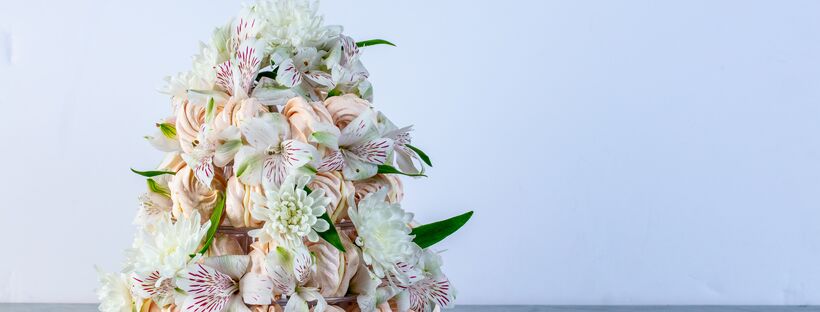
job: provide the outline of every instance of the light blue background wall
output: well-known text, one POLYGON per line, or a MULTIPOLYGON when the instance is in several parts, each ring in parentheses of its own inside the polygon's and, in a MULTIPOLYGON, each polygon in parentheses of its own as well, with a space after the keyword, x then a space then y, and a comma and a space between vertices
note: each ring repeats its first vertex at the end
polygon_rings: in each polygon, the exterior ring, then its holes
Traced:
MULTIPOLYGON (((820 1, 362 1, 324 1, 322 10, 330 23, 345 24, 347 33, 357 39, 386 38, 399 46, 366 48, 364 57, 376 89, 376 105, 400 124, 416 124, 415 141, 434 158, 429 179, 408 181, 404 206, 425 223, 470 209, 477 210, 473 222, 444 243, 446 270, 460 292, 459 304, 820 304, 820 1)), ((161 157, 140 139, 169 110, 166 98, 154 91, 164 76, 187 68, 197 42, 239 9, 235 2, 205 4, 201 1, 6 1, 0 2, 0 162, 2 166, 0 217, 0 301, 93 302, 96 283, 92 263, 116 271, 133 232, 131 221, 142 184, 127 168, 149 168, 161 157)))

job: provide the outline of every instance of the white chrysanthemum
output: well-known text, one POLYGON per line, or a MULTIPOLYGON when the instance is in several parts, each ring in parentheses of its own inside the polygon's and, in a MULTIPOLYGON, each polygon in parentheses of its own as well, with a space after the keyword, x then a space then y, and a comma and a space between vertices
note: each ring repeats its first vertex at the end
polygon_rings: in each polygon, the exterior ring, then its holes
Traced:
POLYGON ((413 214, 405 212, 399 204, 391 204, 386 201, 387 188, 381 188, 378 192, 369 194, 358 203, 358 207, 351 201, 348 213, 351 220, 354 224, 358 234, 355 242, 362 248, 364 262, 372 266, 373 274, 380 278, 388 277, 393 283, 392 278, 398 278, 400 282, 404 284, 409 282, 411 273, 405 268, 410 264, 415 263, 418 256, 421 251, 420 247, 414 243, 409 224, 413 218, 413 214))
POLYGON ((140 301, 133 299, 127 275, 123 273, 107 273, 103 272, 98 269, 98 277, 100 286, 97 290, 98 299, 100 300, 99 311, 106 312, 131 312, 140 309, 135 304, 140 301))
POLYGON ((261 229, 250 231, 249 235, 259 238, 263 243, 276 238, 282 238, 289 242, 301 242, 302 237, 307 237, 309 241, 316 242, 319 238, 317 232, 323 232, 329 229, 330 224, 320 217, 326 212, 325 207, 330 203, 330 199, 324 195, 323 189, 318 189, 308 194, 304 189, 311 177, 307 176, 294 174, 287 177, 278 189, 273 185, 266 186, 265 197, 258 193, 252 195, 254 205, 250 214, 256 219, 265 222, 261 229))
POLYGON ((318 47, 335 38, 341 33, 343 27, 335 25, 324 26, 322 15, 317 14, 318 2, 306 0, 269 0, 260 2, 253 8, 265 18, 266 22, 265 39, 274 47, 300 48, 305 47, 318 47))
POLYGON ((158 279, 173 278, 176 273, 186 267, 191 259, 190 255, 196 253, 203 238, 209 229, 210 221, 200 225, 200 214, 195 211, 192 215, 186 218, 181 218, 174 222, 169 218, 161 219, 156 223, 151 231, 142 230, 138 233, 132 248, 127 251, 128 259, 126 269, 142 275, 158 272, 158 279))
POLYGON ((171 95, 176 101, 187 99, 189 90, 204 91, 208 91, 213 89, 216 81, 216 71, 213 67, 224 61, 227 57, 226 47, 229 36, 227 27, 220 27, 215 30, 210 43, 199 42, 199 53, 193 57, 191 71, 181 72, 174 76, 165 77, 167 84, 159 91, 171 95))

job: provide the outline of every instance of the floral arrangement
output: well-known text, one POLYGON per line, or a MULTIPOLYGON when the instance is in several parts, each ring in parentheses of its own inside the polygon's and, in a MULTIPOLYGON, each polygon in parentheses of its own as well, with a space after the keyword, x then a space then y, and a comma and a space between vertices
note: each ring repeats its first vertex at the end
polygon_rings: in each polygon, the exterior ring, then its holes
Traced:
POLYGON ((342 27, 325 25, 315 3, 304 0, 262 0, 244 8, 238 16, 215 30, 209 43, 201 43, 191 70, 170 78, 163 92, 170 94, 172 114, 156 124, 156 133, 145 138, 166 156, 155 170, 134 172, 147 178, 147 191, 139 197, 140 207, 135 220, 138 230, 121 273, 100 273, 99 311, 431 311, 452 306, 456 292, 442 269, 441 256, 430 247, 457 230, 470 219, 472 212, 421 226, 400 204, 404 195, 400 176, 423 177, 432 164, 428 156, 411 142, 411 127, 399 127, 371 105, 373 90, 360 57, 363 47, 391 43, 382 39, 358 41, 342 34, 342 27))

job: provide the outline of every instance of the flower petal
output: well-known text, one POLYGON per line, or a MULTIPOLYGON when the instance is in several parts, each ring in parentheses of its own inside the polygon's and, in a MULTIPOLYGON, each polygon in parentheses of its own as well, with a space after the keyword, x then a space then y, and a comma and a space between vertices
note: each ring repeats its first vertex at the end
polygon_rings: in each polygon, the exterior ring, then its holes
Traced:
POLYGON ((281 84, 290 88, 299 85, 302 81, 302 74, 294 63, 292 59, 285 59, 278 67, 276 81, 281 84))
POLYGON ((266 305, 270 304, 273 298, 273 282, 267 275, 254 272, 248 272, 240 281, 240 292, 245 303, 255 305, 266 305))
POLYGON ((248 119, 240 125, 240 129, 246 140, 250 145, 258 149, 266 149, 268 146, 277 145, 281 142, 281 136, 286 135, 281 132, 280 122, 274 114, 265 114, 259 117, 248 119))
POLYGON ((213 156, 207 156, 209 157, 204 157, 198 162, 194 168, 195 177, 204 185, 210 188, 213 179, 215 174, 213 162, 213 156))
POLYGON ((332 90, 335 86, 335 84, 331 75, 331 74, 316 70, 311 70, 306 73, 305 76, 310 81, 314 83, 325 87, 332 90))
POLYGON ((236 295, 232 296, 228 306, 226 310, 226 312, 251 312, 251 311, 243 301, 241 297, 239 295, 236 295))
POLYGON ((295 140, 285 140, 282 144, 282 153, 285 164, 291 168, 300 167, 312 161, 315 154, 317 154, 316 149, 311 145, 295 140))
POLYGON ((389 154, 393 148, 394 140, 387 138, 378 138, 355 146, 350 149, 350 151, 357 155, 361 159, 364 161, 375 164, 384 164, 387 160, 389 154))
POLYGON ((328 155, 325 157, 317 168, 317 171, 322 172, 338 171, 342 169, 344 165, 345 159, 340 151, 330 151, 328 155))
POLYGON ((313 266, 312 256, 310 254, 309 250, 303 245, 294 249, 293 258, 293 271, 296 278, 297 282, 302 283, 306 282, 312 272, 313 266))
POLYGON ((213 160, 215 165, 219 167, 224 167, 232 160, 233 160, 235 155, 239 150, 242 146, 241 140, 229 140, 218 146, 216 149, 213 160))
POLYGON ((225 256, 207 257, 203 259, 203 264, 229 276, 234 280, 239 280, 247 269, 250 259, 248 255, 223 255, 225 256))
POLYGON ((340 146, 352 146, 369 140, 375 138, 378 134, 378 130, 376 124, 376 115, 374 111, 370 109, 366 109, 357 117, 348 124, 345 128, 341 130, 341 135, 338 142, 340 146))
POLYGON ((183 311, 210 312, 215 312, 222 311, 232 298, 237 288, 236 283, 228 275, 221 273, 210 267, 202 264, 194 264, 185 271, 177 280, 177 285, 187 293, 182 308, 183 311))
POLYGON ((289 299, 285 307, 284 312, 309 312, 309 307, 306 301, 297 294, 293 294, 289 299))
POLYGON ((344 166, 342 172, 345 178, 345 179, 353 181, 362 180, 376 175, 378 171, 378 166, 375 164, 367 162, 360 160, 358 156, 345 152, 343 153, 344 161, 344 166))
POLYGON ((262 163, 263 165, 262 154, 252 147, 246 146, 242 146, 235 156, 234 170, 236 175, 240 180, 243 183, 247 185, 255 185, 261 183, 262 163))
POLYGON ((289 169, 285 162, 283 155, 279 154, 275 154, 267 157, 264 160, 262 168, 262 182, 266 189, 277 189, 282 183, 288 175, 289 169))

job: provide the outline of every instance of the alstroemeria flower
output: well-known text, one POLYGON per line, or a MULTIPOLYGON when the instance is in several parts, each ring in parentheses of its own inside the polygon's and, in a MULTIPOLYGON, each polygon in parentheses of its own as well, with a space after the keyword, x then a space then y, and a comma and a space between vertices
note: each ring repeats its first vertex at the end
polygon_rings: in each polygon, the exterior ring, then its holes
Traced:
POLYGON ((405 311, 409 309, 418 312, 430 312, 434 310, 437 305, 440 308, 448 308, 452 305, 455 295, 455 290, 450 283, 449 279, 441 271, 442 260, 439 254, 433 251, 428 249, 421 256, 417 265, 421 270, 421 278, 408 286, 398 286, 404 290, 397 295, 397 301, 400 311, 405 311))
POLYGON ((205 312, 240 312, 251 311, 245 304, 258 305, 266 305, 271 303, 273 298, 273 283, 270 278, 262 274, 253 272, 247 272, 250 260, 249 255, 227 255, 223 256, 203 258, 201 262, 190 265, 176 280, 177 286, 186 293, 182 306, 182 311, 205 312))
POLYGON ((383 137, 389 138, 394 140, 394 153, 398 167, 405 173, 423 173, 425 168, 424 164, 421 160, 416 152, 408 146, 412 140, 409 132, 412 131, 412 126, 410 126, 399 128, 385 116, 383 114, 379 113, 378 117, 380 132, 383 137))
POLYGON ((326 206, 330 203, 330 199, 325 196, 323 189, 318 189, 308 194, 304 189, 310 179, 310 176, 289 175, 279 188, 265 188, 265 194, 253 193, 252 198, 254 205, 251 211, 252 217, 265 223, 261 229, 253 230, 247 233, 264 243, 274 239, 281 239, 279 243, 302 244, 302 238, 307 237, 310 242, 317 242, 319 238, 317 232, 327 231, 331 225, 320 217, 326 212, 326 206))
POLYGON ((159 220, 154 226, 154 230, 141 229, 134 241, 133 246, 126 253, 128 257, 126 270, 134 272, 131 277, 136 284, 135 293, 142 298, 150 298, 162 306, 175 302, 175 287, 174 278, 178 272, 186 267, 190 261, 195 261, 197 257, 192 259, 190 255, 196 253, 210 226, 210 221, 200 225, 200 215, 196 211, 189 217, 179 219, 175 222, 169 218, 159 220))
MULTIPOLYGON (((355 41, 351 38, 341 34, 337 43, 331 51, 325 62, 327 67, 331 69, 332 82, 340 91, 349 92, 353 90, 368 78, 369 74, 359 59, 360 53, 355 41)), ((360 92, 363 98, 367 98, 366 92, 360 92)))
POLYGON ((349 205, 348 214, 355 227, 358 235, 354 243, 361 247, 364 262, 372 267, 372 274, 379 278, 387 278, 391 285, 410 285, 417 277, 417 270, 408 264, 415 263, 421 251, 420 247, 413 242, 410 225, 414 214, 405 212, 399 204, 392 204, 386 201, 387 189, 382 187, 378 192, 369 194, 356 204, 352 197, 348 200, 349 205))
POLYGON ((214 130, 206 123, 197 135, 197 139, 192 142, 193 150, 189 153, 183 153, 181 156, 187 164, 189 168, 192 168, 198 181, 210 188, 213 179, 215 175, 215 167, 224 167, 232 160, 241 147, 241 136, 239 130, 233 126, 228 127, 221 131, 214 130))
POLYGON ((320 70, 321 61, 326 52, 318 50, 312 47, 305 47, 296 50, 296 54, 290 57, 280 51, 275 53, 271 56, 275 63, 274 68, 277 68, 277 72, 276 81, 283 86, 290 88, 295 92, 314 99, 318 99, 318 95, 311 91, 315 88, 320 86, 329 89, 333 89, 334 83, 330 74, 320 70))
POLYGON ((275 292, 289 298, 284 310, 286 312, 310 312, 307 301, 317 300, 316 305, 312 311, 315 312, 323 312, 327 306, 327 303, 316 288, 305 286, 315 268, 312 257, 307 248, 303 245, 297 245, 292 248, 286 248, 278 245, 276 249, 270 252, 266 259, 267 271, 273 281, 274 288, 275 292))
POLYGON ((153 135, 143 137, 155 148, 164 152, 176 152, 181 151, 180 142, 176 134, 175 121, 175 117, 170 117, 156 124, 157 129, 153 135))
POLYGON ((253 10, 249 10, 233 22, 232 27, 233 31, 228 45, 231 53, 230 59, 216 66, 216 84, 233 97, 233 98, 242 99, 246 98, 252 87, 257 73, 259 71, 261 62, 264 57, 266 43, 258 38, 263 27, 263 21, 253 10))
POLYGON ((150 178, 149 184, 154 186, 148 187, 148 191, 138 197, 140 207, 133 223, 144 231, 151 232, 156 229, 155 225, 159 223, 160 220, 172 218, 172 210, 173 202, 171 198, 169 185, 173 176, 165 174, 150 178))
POLYGON ((247 185, 261 184, 266 187, 278 188, 286 178, 298 168, 312 161, 317 153, 315 147, 302 142, 290 139, 290 127, 285 118, 280 113, 270 113, 244 121, 239 127, 248 144, 240 148, 235 158, 235 172, 240 181, 247 185))
POLYGON ((386 163, 394 145, 394 141, 389 138, 381 137, 376 124, 376 113, 369 109, 362 113, 342 130, 340 135, 335 134, 337 128, 330 126, 323 130, 315 132, 311 135, 312 139, 329 148, 330 152, 322 161, 317 170, 322 172, 342 170, 346 180, 361 180, 374 176, 378 171, 378 166, 386 163))

